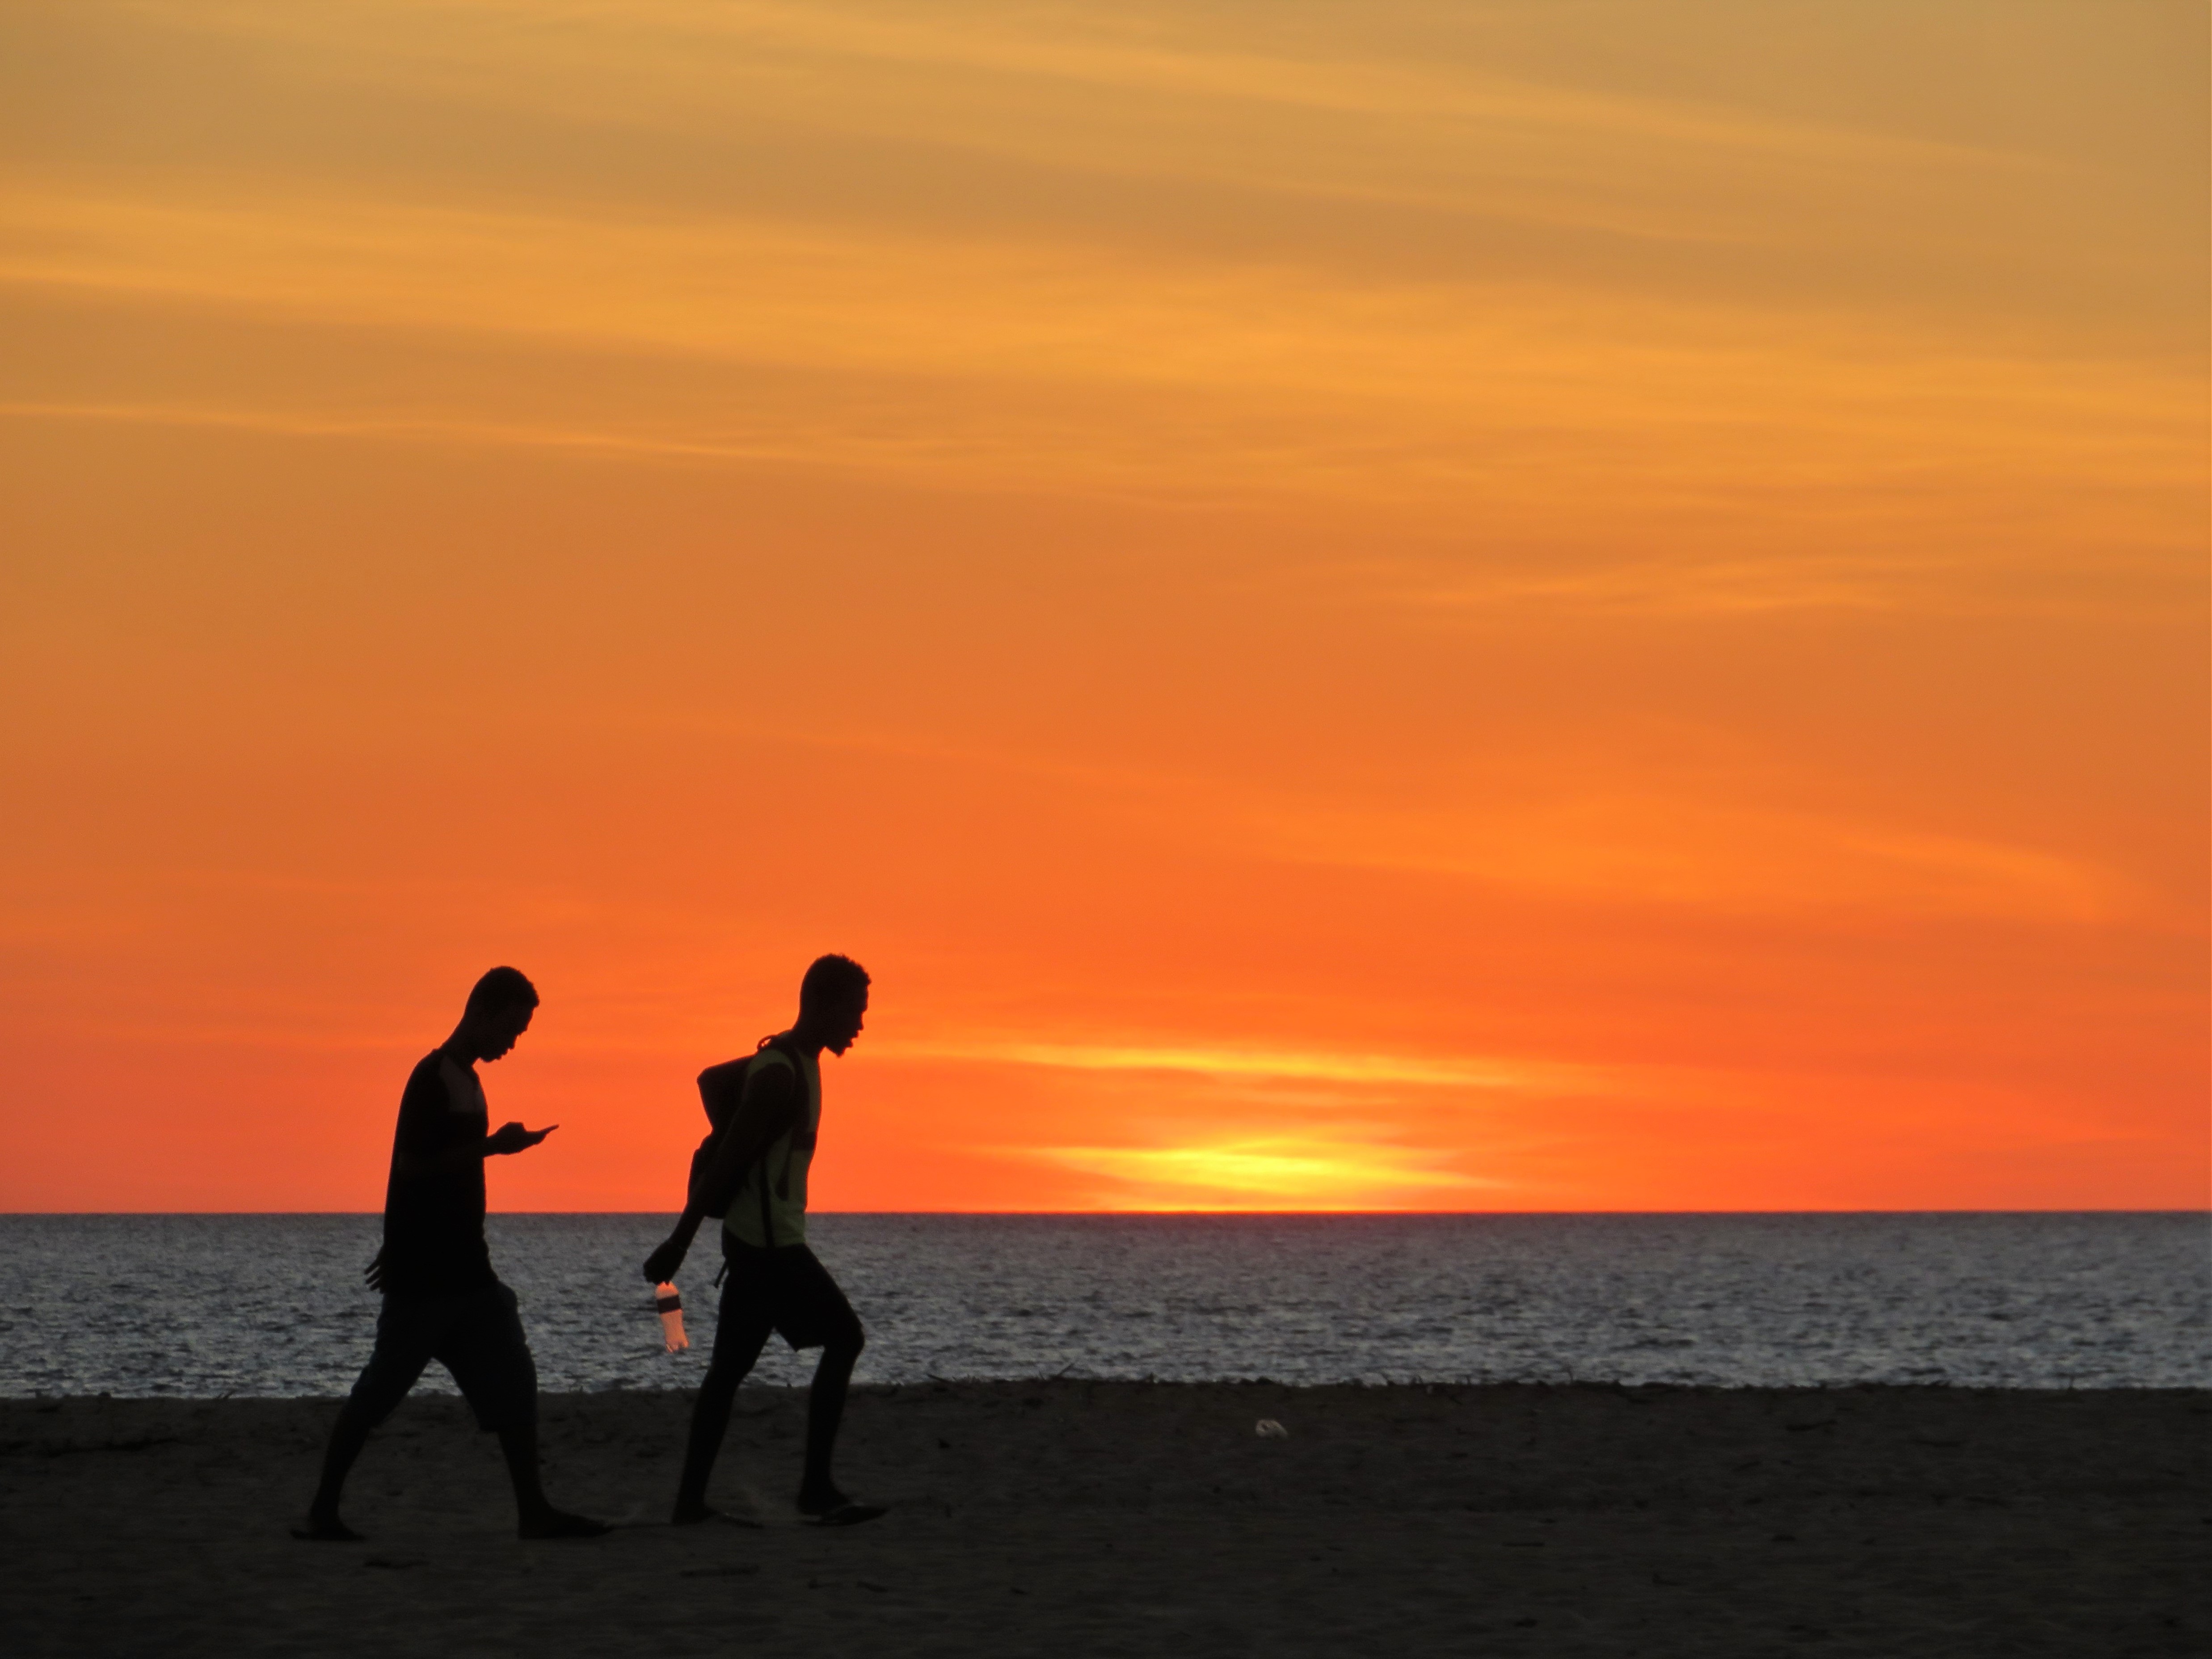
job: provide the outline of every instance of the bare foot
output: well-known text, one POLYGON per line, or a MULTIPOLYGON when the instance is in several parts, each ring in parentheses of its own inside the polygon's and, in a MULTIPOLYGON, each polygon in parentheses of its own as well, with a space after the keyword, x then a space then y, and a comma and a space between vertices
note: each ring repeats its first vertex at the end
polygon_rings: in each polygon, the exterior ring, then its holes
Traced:
POLYGON ((852 1502, 848 1495, 827 1481, 820 1485, 803 1485, 797 1498, 797 1507, 803 1516, 814 1516, 827 1513, 852 1502))
POLYGON ((850 1526, 878 1518, 887 1511, 883 1506, 859 1503, 832 1486, 802 1490, 797 1504, 801 1516, 809 1524, 828 1527, 850 1526))
POLYGON ((672 1511, 670 1524, 675 1526, 691 1526, 712 1522, 757 1529, 762 1523, 750 1517, 734 1515, 701 1504, 694 1505, 679 1505, 672 1511))
POLYGON ((347 1526, 334 1514, 320 1516, 310 1515, 305 1523, 294 1525, 290 1530, 293 1539, 307 1541, 357 1542, 364 1541, 364 1537, 347 1526))
POLYGON ((579 1539, 603 1536, 611 1529, 605 1523, 587 1517, 549 1509, 520 1521, 518 1527, 518 1536, 526 1540, 579 1539))
POLYGON ((848 1501, 828 1511, 808 1515, 805 1517, 806 1524, 820 1527, 843 1527, 860 1524, 883 1516, 887 1511, 885 1506, 848 1501))

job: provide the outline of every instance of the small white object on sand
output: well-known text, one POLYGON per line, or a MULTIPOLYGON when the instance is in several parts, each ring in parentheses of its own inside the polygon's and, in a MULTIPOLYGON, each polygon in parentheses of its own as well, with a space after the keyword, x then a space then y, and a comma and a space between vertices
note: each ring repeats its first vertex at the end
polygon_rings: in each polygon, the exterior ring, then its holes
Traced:
POLYGON ((1256 1421, 1255 1431, 1256 1436, 1262 1438, 1285 1439, 1289 1437, 1287 1430, 1280 1422, 1274 1419, 1262 1419, 1256 1421))

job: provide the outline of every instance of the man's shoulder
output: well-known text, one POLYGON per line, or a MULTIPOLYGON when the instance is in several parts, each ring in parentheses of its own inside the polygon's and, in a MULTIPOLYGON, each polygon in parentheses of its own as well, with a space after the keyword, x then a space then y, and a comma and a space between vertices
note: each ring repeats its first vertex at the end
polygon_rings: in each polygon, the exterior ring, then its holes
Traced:
POLYGON ((434 1048, 416 1062, 409 1075, 403 1097, 403 1103, 420 1099, 441 1104, 448 1092, 446 1069, 448 1058, 444 1048, 434 1048))
POLYGON ((749 1059, 744 1079, 748 1094, 757 1090, 776 1091, 802 1084, 805 1073, 793 1053, 779 1042, 770 1041, 749 1059))

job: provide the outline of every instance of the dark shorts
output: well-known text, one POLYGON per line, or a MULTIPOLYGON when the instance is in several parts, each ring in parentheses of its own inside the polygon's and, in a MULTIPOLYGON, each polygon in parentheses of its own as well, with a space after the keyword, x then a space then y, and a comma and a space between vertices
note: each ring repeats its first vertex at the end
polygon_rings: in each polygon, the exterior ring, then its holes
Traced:
POLYGON ((374 1351, 352 1390, 351 1399, 373 1423, 380 1422, 395 1408, 433 1359, 445 1365, 486 1431, 528 1427, 536 1423, 537 1375, 513 1291, 495 1280, 479 1290, 451 1296, 386 1296, 378 1322, 374 1351))
POLYGON ((787 1245, 768 1249, 742 1244, 725 1233, 723 1245, 727 1271, 721 1294, 714 1352, 715 1364, 740 1359, 748 1370, 770 1332, 781 1334, 793 1350, 814 1346, 848 1346, 857 1350, 864 1340, 861 1323, 830 1273, 805 1245, 787 1245))

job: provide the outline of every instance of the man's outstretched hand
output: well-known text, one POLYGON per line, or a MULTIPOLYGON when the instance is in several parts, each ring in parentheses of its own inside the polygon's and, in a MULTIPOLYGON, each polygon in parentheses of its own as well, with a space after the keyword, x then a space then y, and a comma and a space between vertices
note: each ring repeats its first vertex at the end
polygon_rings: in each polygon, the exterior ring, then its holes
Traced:
POLYGON ((368 1289, 380 1293, 385 1290, 385 1271, 384 1251, 380 1247, 375 1256, 364 1269, 363 1279, 368 1289))
POLYGON ((647 1260, 643 1267, 643 1276, 649 1282, 656 1285, 672 1280, 684 1259, 690 1241, 679 1236, 672 1236, 657 1248, 647 1260))
POLYGON ((486 1144, 487 1153, 496 1155, 516 1153, 540 1144, 558 1125, 549 1126, 544 1129, 530 1130, 519 1121, 510 1121, 489 1136, 486 1144))

